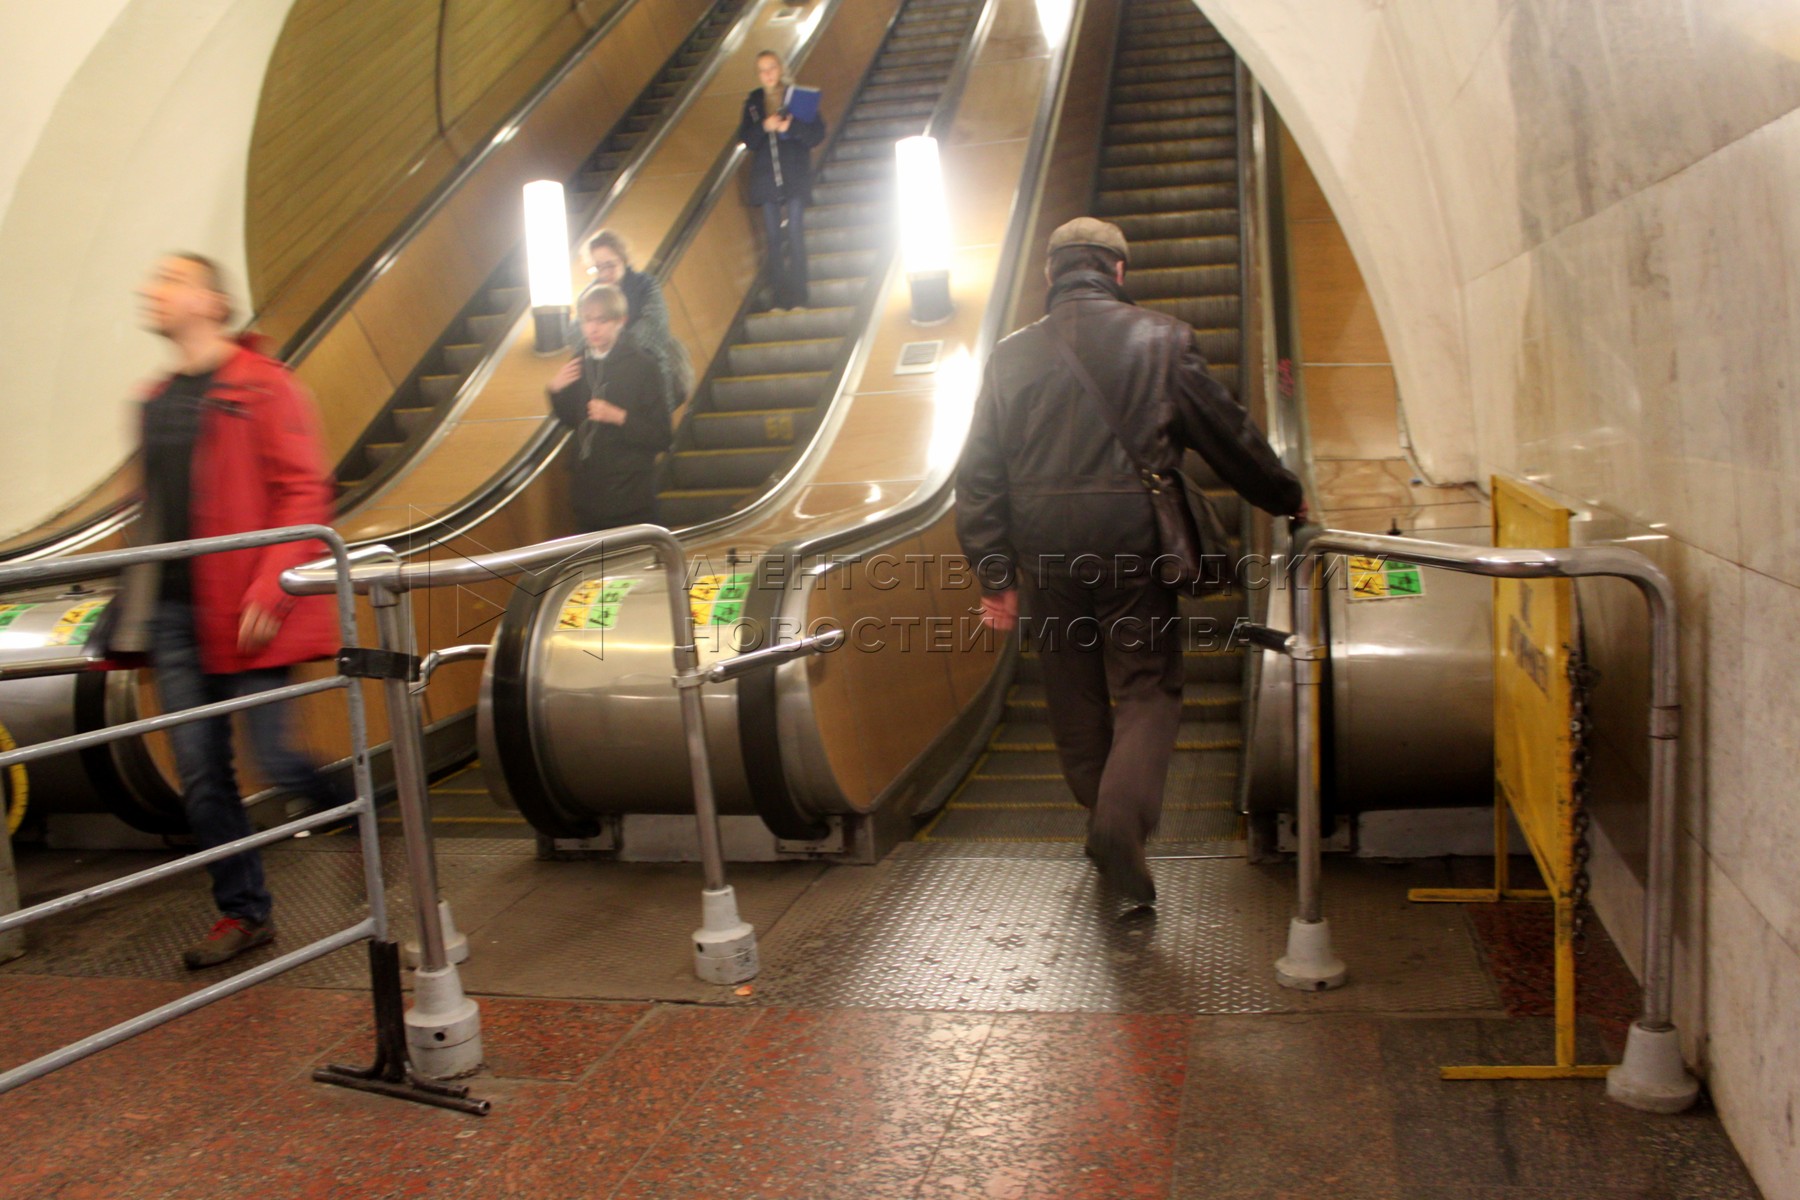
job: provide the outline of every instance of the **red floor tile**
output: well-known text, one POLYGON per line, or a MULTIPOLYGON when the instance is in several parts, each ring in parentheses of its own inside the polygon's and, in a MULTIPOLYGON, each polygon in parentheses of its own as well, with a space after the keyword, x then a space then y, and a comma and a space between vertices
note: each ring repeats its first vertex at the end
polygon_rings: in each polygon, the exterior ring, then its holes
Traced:
POLYGON ((1166 1196, 1173 1168, 1186 1063, 1189 1018, 1177 1016, 1121 1016, 1098 1014, 1034 1014, 997 1017, 975 1073, 918 1195, 923 1200, 981 1197, 985 1200, 1067 1200, 1166 1196))
POLYGON ((768 1012, 658 1142, 646 1152, 615 1194, 621 1200, 760 1197, 787 1199, 852 1196, 862 1200, 913 1195, 972 1075, 992 1019, 981 1015, 862 1011, 768 1012))

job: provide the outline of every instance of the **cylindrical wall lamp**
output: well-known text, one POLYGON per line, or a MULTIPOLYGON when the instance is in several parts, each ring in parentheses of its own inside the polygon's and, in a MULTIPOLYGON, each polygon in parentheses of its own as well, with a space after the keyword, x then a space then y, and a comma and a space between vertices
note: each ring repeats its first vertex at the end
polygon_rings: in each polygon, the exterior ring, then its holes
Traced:
POLYGON ((541 179, 524 185, 523 196, 529 292, 534 318, 536 352, 550 355, 562 351, 567 343, 567 325, 573 297, 567 217, 563 184, 541 179))
POLYGON ((932 137, 918 136, 897 140, 895 146, 902 259, 909 281, 913 322, 920 324, 936 324, 948 319, 953 311, 950 287, 950 236, 948 212, 937 142, 932 137))

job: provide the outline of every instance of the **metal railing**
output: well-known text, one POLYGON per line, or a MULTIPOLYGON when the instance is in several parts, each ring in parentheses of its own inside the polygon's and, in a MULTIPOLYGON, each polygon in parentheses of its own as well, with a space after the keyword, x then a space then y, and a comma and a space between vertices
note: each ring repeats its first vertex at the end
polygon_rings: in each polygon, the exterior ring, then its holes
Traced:
MULTIPOLYGON (((0 1094, 360 940, 370 940, 376 998, 378 1058, 372 1069, 333 1068, 355 1078, 382 1078, 389 1093, 444 1106, 485 1112, 486 1102, 464 1100, 467 1090, 417 1081, 385 1053, 398 1029, 381 1027, 384 1006, 399 999, 399 977, 388 927, 363 701, 353 668, 358 654, 350 573, 363 554, 351 555, 338 533, 325 526, 292 527, 0 566, 0 591, 82 581, 140 564, 178 561, 206 554, 303 541, 323 541, 332 552, 324 592, 336 595, 340 642, 339 671, 332 676, 17 748, 0 755, 0 769, 267 705, 331 691, 344 691, 348 708, 355 800, 182 858, 83 889, 0 917, 1 933, 352 817, 358 824, 369 916, 343 929, 0 1074, 0 1094), (393 967, 384 980, 384 962, 393 967)), ((84 658, 70 661, 70 672, 105 668, 106 663, 84 658)), ((26 673, 43 673, 43 666, 33 664, 26 673)))
MULTIPOLYGON (((419 741, 416 694, 407 685, 420 672, 397 606, 399 596, 413 589, 475 583, 574 566, 627 551, 650 550, 664 574, 672 635, 673 683, 679 690, 703 869, 702 927, 693 934, 695 973, 708 983, 737 984, 756 976, 759 967, 754 928, 739 918, 734 891, 727 880, 700 688, 707 684, 724 682, 758 669, 834 648, 844 635, 838 629, 736 657, 703 670, 699 665, 682 543, 665 527, 635 524, 591 535, 579 535, 447 563, 401 563, 390 552, 384 561, 359 564, 350 572, 353 589, 369 594, 376 611, 389 692, 400 799, 421 928, 421 978, 454 981, 454 967, 447 962, 437 890, 419 741)), ((460 986, 446 986, 442 998, 415 987, 415 1005, 408 1017, 409 1028, 436 1029, 463 1019, 444 1005, 463 1001, 460 986)), ((323 594, 334 586, 334 573, 321 563, 285 571, 282 586, 293 595, 323 594)), ((476 656, 476 647, 462 647, 427 657, 430 664, 476 656)))
POLYGON ((1276 966, 1283 985, 1311 990, 1340 984, 1345 970, 1331 949, 1329 927, 1323 917, 1319 883, 1320 761, 1319 693, 1325 656, 1316 597, 1322 578, 1322 556, 1334 553, 1404 561, 1440 569, 1504 579, 1614 577, 1633 583, 1647 602, 1651 628, 1651 691, 1647 733, 1650 745, 1648 872, 1644 921, 1645 960, 1641 1014, 1631 1027, 1623 1061, 1606 1076, 1609 1096, 1631 1107, 1660 1112, 1680 1111, 1695 1099, 1699 1084, 1685 1066, 1672 1013, 1677 763, 1680 707, 1677 610, 1673 587, 1663 570, 1634 550, 1605 546, 1547 549, 1490 548, 1336 530, 1303 530, 1297 538, 1294 566, 1294 634, 1259 629, 1249 640, 1290 656, 1294 672, 1299 896, 1286 956, 1276 966))

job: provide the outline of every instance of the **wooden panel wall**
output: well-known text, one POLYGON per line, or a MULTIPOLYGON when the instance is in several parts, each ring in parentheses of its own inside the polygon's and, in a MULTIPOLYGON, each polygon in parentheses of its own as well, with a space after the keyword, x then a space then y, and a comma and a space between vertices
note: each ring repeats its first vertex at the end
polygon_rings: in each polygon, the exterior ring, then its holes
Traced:
POLYGON ((1302 376, 1314 456, 1319 460, 1389 458, 1397 451, 1398 401, 1392 360, 1363 277, 1333 212, 1290 134, 1282 127, 1280 135, 1282 177, 1298 317, 1302 376))
POLYGON ((297 0, 275 48, 265 80, 250 149, 246 225, 250 295, 256 303, 291 275, 320 244, 386 190, 401 171, 419 159, 439 133, 436 77, 438 0, 297 0))
POLYGON ((273 53, 252 135, 246 220, 249 297, 263 327, 279 338, 300 324, 365 260, 589 31, 614 13, 624 0, 380 0, 297 0, 273 53))

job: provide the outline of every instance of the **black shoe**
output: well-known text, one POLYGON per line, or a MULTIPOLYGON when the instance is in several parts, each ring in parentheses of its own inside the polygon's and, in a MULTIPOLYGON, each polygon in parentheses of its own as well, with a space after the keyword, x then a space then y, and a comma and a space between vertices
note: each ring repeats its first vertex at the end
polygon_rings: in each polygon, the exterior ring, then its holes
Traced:
POLYGON ((1157 898, 1155 884, 1146 861, 1143 847, 1133 839, 1102 829, 1097 829, 1089 833, 1085 852, 1095 862, 1103 881, 1128 899, 1140 905, 1153 905, 1157 898))
POLYGON ((272 919, 257 924, 238 917, 225 917, 217 921, 207 936, 184 952, 183 960, 188 969, 200 969, 220 964, 244 952, 272 941, 277 933, 272 919))

